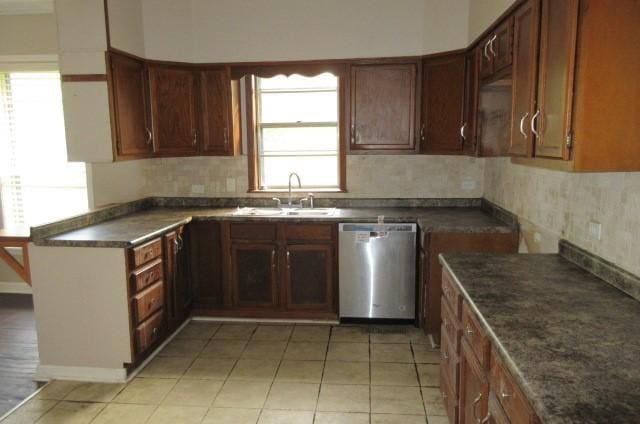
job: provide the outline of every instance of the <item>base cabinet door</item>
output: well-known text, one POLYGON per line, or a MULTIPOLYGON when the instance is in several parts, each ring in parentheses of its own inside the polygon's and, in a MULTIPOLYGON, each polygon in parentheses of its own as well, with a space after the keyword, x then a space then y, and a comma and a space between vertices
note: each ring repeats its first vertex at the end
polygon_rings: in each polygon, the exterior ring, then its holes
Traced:
POLYGON ((460 424, 477 424, 486 416, 487 412, 489 385, 486 374, 472 350, 469 344, 464 339, 461 344, 460 367, 460 415, 460 424))
POLYGON ((334 247, 329 244, 310 244, 308 245, 287 245, 285 251, 285 277, 286 305, 287 309, 300 310, 329 311, 333 310, 333 301, 334 271, 333 267, 334 257, 334 247))
POLYGON ((227 290, 224 284, 223 275, 223 264, 221 226, 219 221, 192 221, 189 225, 190 275, 192 280, 194 296, 194 307, 219 307, 223 305, 227 290))
POLYGON ((274 308, 278 306, 277 293, 277 283, 278 265, 277 244, 254 244, 234 243, 231 247, 231 278, 233 305, 238 308, 258 309, 263 308, 274 308))
POLYGON ((164 249, 165 278, 166 318, 169 332, 171 332, 179 327, 189 315, 193 298, 191 285, 187 265, 188 256, 185 247, 185 236, 184 227, 180 227, 175 230, 170 232, 163 237, 164 249))
POLYGON ((491 424, 511 424, 511 423, 501 406, 494 392, 490 392, 488 404, 488 410, 487 415, 483 418, 482 423, 491 424))

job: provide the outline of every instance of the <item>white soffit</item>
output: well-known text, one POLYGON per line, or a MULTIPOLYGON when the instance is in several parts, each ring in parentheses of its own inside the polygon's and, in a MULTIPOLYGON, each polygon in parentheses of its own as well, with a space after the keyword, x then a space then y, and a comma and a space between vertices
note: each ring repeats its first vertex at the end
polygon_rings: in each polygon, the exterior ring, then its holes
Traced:
POLYGON ((48 14, 54 12, 53 0, 0 0, 0 15, 14 15, 37 14, 48 14))

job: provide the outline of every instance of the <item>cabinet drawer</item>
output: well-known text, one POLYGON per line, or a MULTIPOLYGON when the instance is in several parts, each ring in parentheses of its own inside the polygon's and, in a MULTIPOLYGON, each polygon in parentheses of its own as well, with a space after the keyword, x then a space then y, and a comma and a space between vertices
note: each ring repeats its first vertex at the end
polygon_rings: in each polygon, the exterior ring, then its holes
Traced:
POLYGON ((289 224, 285 226, 285 234, 287 240, 330 241, 333 240, 333 224, 289 224))
POLYGON ((452 391, 450 383, 445 376, 445 378, 440 377, 440 388, 443 401, 450 423, 458 423, 458 401, 457 394, 452 391))
POLYGON ((460 350, 460 328, 461 328, 459 320, 453 316, 453 315, 447 302, 443 296, 441 299, 441 318, 442 322, 441 327, 441 334, 446 334, 452 345, 452 347, 456 354, 459 354, 460 350))
POLYGON ((443 376, 446 377, 453 394, 458 395, 459 367, 459 363, 458 356, 454 350, 451 341, 443 331, 442 333, 440 349, 440 365, 441 381, 443 376))
POLYGON ((464 301, 462 309, 462 332, 463 336, 468 342, 473 352, 476 356, 481 365, 485 370, 489 370, 490 343, 489 342, 473 313, 470 309, 468 304, 464 301))
POLYGON ((490 374, 490 384, 491 390, 495 392, 496 396, 504 411, 509 421, 515 423, 532 423, 536 422, 535 415, 531 409, 528 402, 511 376, 502 363, 502 362, 494 352, 494 359, 490 374))
POLYGON ((244 224, 232 223, 230 226, 230 237, 233 239, 258 240, 270 240, 268 241, 276 240, 277 228, 275 224, 268 224, 250 223, 244 224))
POLYGON ((451 276, 447 270, 443 268, 442 279, 442 294, 448 303, 455 317, 460 318, 461 316, 461 308, 462 298, 451 276))
POLYGON ((152 260, 161 256, 162 252, 162 246, 161 239, 158 238, 151 241, 140 246, 135 247, 132 249, 133 253, 133 261, 134 267, 137 267, 152 260))
POLYGON ((163 310, 161 309, 142 324, 135 329, 135 341, 137 354, 143 353, 150 347, 154 345, 160 338, 162 333, 163 315, 163 310))
POLYGON ((131 280, 132 285, 131 290, 132 294, 139 292, 153 283, 163 278, 164 273, 163 268, 163 264, 161 259, 157 259, 144 267, 136 270, 132 273, 131 280))
POLYGON ((133 297, 133 306, 132 304, 135 320, 135 324, 139 324, 164 305, 164 283, 160 281, 133 297))

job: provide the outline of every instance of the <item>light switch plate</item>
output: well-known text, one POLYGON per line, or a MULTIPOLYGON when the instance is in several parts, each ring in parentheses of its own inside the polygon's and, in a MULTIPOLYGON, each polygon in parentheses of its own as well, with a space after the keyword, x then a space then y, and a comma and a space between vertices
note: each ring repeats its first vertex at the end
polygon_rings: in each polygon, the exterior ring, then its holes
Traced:
POLYGON ((601 240, 602 234, 602 224, 596 221, 590 221, 588 226, 589 230, 589 236, 594 239, 599 240, 601 240))

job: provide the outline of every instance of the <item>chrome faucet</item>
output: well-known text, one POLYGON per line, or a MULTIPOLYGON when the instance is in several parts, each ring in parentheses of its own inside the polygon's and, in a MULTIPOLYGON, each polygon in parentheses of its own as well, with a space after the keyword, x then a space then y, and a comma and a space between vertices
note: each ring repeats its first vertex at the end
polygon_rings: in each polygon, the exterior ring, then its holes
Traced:
POLYGON ((294 172, 293 172, 289 174, 288 194, 288 206, 292 208, 292 183, 291 185, 292 178, 294 175, 297 179, 299 188, 301 188, 301 182, 300 178, 298 174, 294 172))

